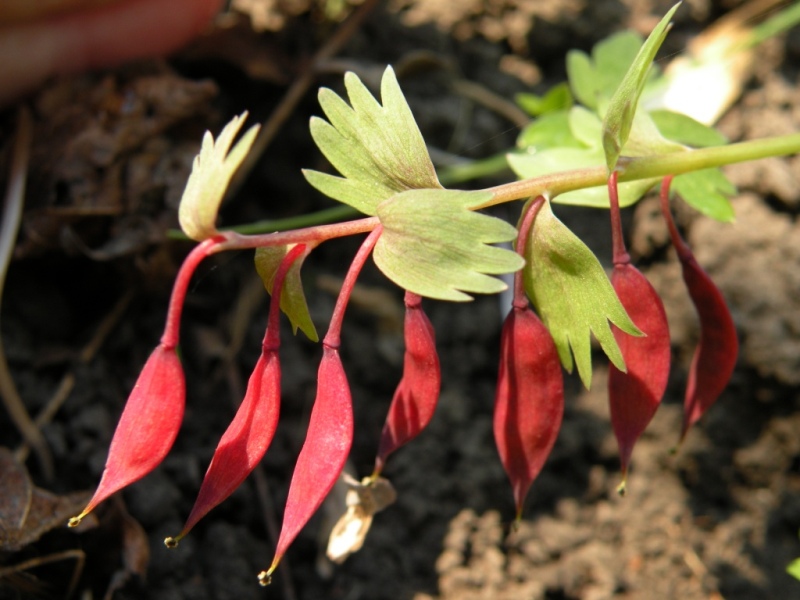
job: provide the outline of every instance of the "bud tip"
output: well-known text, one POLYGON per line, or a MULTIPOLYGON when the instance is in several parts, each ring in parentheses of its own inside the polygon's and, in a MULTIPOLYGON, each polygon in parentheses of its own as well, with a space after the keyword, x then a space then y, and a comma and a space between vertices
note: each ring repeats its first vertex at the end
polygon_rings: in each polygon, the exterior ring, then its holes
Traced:
POLYGON ((272 582, 272 577, 269 571, 263 571, 258 574, 258 581, 260 586, 264 587, 269 586, 272 582))
POLYGON ((66 525, 70 528, 74 528, 80 525, 81 522, 86 513, 81 513, 81 514, 75 517, 71 517, 66 525))
POLYGON ((170 536, 164 539, 164 543, 167 548, 172 549, 178 547, 180 541, 182 536, 178 535, 180 536, 174 537, 170 536))

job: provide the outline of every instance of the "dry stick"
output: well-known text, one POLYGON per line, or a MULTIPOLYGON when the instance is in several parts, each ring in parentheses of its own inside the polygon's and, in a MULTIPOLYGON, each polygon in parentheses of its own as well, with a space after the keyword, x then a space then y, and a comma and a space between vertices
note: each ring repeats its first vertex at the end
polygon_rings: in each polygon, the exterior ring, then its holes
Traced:
POLYGON ((377 0, 365 0, 350 17, 345 20, 328 41, 318 50, 305 70, 293 83, 262 127, 250 151, 237 171, 228 188, 226 196, 231 198, 237 192, 265 150, 278 132, 285 121, 290 117, 296 106, 302 99, 315 80, 319 64, 337 54, 351 38, 377 3, 377 0))
MULTIPOLYGON (((89 342, 82 349, 78 357, 78 364, 87 365, 92 361, 108 336, 117 324, 127 309, 135 293, 129 290, 117 302, 109 313, 103 318, 89 342)), ((69 396, 76 382, 74 368, 62 377, 58 387, 45 406, 36 417, 35 424, 38 429, 51 421, 57 412, 69 396)), ((21 445, 16 452, 17 460, 24 461, 27 457, 29 449, 27 442, 21 445)))
MULTIPOLYGON (((18 125, 14 145, 2 221, 0 225, 0 300, 2 298, 5 281, 21 219, 30 152, 32 132, 31 115, 27 109, 21 108, 18 114, 18 125)), ((49 481, 54 477, 53 459, 42 433, 30 417, 11 375, 1 338, 0 339, 0 396, 6 409, 25 442, 34 448, 40 463, 45 479, 49 481)))

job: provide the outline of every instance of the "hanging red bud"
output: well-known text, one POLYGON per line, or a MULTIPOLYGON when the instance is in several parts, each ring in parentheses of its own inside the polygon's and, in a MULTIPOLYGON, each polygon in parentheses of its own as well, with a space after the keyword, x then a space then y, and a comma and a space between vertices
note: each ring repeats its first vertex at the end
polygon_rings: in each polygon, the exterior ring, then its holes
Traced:
POLYGON ((538 475, 551 451, 559 432, 564 410, 563 380, 557 350, 549 332, 529 306, 519 307, 515 303, 502 328, 499 372, 494 411, 494 434, 501 461, 511 482, 518 520, 521 516, 524 500, 533 481, 538 475))
POLYGON ((609 367, 608 391, 612 426, 619 446, 622 480, 617 492, 624 495, 628 469, 634 445, 651 421, 663 398, 668 382, 671 354, 668 324, 665 310, 662 301, 649 281, 632 265, 624 244, 617 192, 617 173, 613 172, 609 180, 609 191, 612 231, 614 268, 611 279, 612 285, 621 303, 636 326, 643 332, 645 336, 631 336, 612 325, 612 330, 625 362, 626 372, 619 371, 612 363, 609 367))
POLYGON ((383 231, 379 224, 365 239, 351 264, 340 291, 323 344, 323 355, 318 372, 317 393, 311 414, 305 441, 299 455, 291 481, 281 529, 274 558, 268 570, 260 572, 257 579, 262 586, 269 585, 274 571, 291 543, 322 503, 335 484, 344 468, 352 444, 353 432, 353 417, 351 393, 338 351, 344 314, 359 273, 383 231))
MULTIPOLYGON (((495 439, 502 463, 511 483, 516 507, 517 519, 521 518, 523 503, 532 483, 538 475, 551 451, 560 429, 564 408, 563 380, 559 356, 551 334, 530 307, 523 283, 522 272, 518 271, 514 278, 514 294, 512 308, 505 320, 501 334, 500 361, 496 393, 493 425, 495 439)), ((545 200, 541 195, 527 205, 518 229, 516 251, 523 256, 535 220, 545 200)))
POLYGON ((620 371, 613 364, 609 365, 608 391, 612 426, 619 446, 622 480, 618 490, 620 494, 624 494, 628 469, 634 445, 651 421, 662 400, 668 382, 671 354, 668 324, 662 301, 650 283, 636 268, 629 264, 615 265, 611 280, 619 299, 634 323, 645 335, 640 337, 631 336, 613 326, 613 331, 626 365, 627 372, 620 371))
POLYGON ((663 180, 661 191, 661 208, 669 229, 671 238, 682 267, 683 278, 698 315, 701 329, 698 345, 694 353, 689 373, 684 404, 684 413, 681 437, 682 442, 691 426, 699 420, 718 398, 729 382, 736 364, 738 353, 738 339, 735 325, 724 298, 709 276, 699 265, 689 247, 682 239, 673 220, 669 206, 669 190, 672 178, 668 177, 663 180))
POLYGON ((405 349, 403 375, 394 395, 383 429, 373 476, 376 477, 382 470, 388 455, 417 436, 429 423, 434 413, 438 401, 441 384, 441 375, 439 359, 436 351, 434 330, 428 318, 421 307, 421 296, 406 291, 405 300, 406 310, 404 324, 405 349))
POLYGON ((243 482, 262 459, 274 436, 279 416, 281 371, 277 350, 264 350, 261 355, 250 378, 245 396, 233 420, 220 441, 207 471, 197 499, 181 533, 175 537, 168 537, 164 542, 169 547, 173 547, 211 510, 231 495, 243 482))
POLYGON ((205 476, 198 497, 183 529, 178 536, 165 538, 166 547, 176 547, 180 540, 211 510, 231 495, 244 481, 262 459, 273 438, 279 418, 281 373, 278 351, 280 344, 279 325, 281 293, 287 272, 296 259, 305 253, 306 246, 301 244, 294 247, 283 257, 274 275, 268 324, 262 344, 262 353, 249 380, 245 396, 234 418, 221 438, 205 476))
POLYGON ((77 526, 85 515, 91 511, 101 502, 117 491, 145 476, 161 463, 170 449, 178 433, 184 412, 185 400, 185 381, 180 361, 174 348, 161 344, 150 355, 128 399, 113 437, 103 475, 95 494, 81 514, 69 520, 69 527, 77 526))
POLYGON ((323 356, 318 373, 317 393, 311 414, 306 438, 298 458, 289 489, 282 527, 273 561, 269 569, 260 573, 258 578, 261 585, 269 585, 272 574, 290 545, 319 507, 338 479, 343 469, 350 450, 353 436, 353 419, 351 393, 337 348, 324 344, 323 356))

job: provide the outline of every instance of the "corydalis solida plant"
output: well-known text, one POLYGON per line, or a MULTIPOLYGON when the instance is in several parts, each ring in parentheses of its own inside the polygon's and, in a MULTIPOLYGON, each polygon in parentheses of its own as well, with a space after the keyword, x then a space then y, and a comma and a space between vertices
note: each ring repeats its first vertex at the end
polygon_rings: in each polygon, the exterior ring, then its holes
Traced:
MULTIPOLYGON (((648 327, 632 308, 627 311, 621 284, 612 285, 596 257, 555 215, 552 207, 569 191, 605 185, 609 171, 618 170, 621 185, 767 155, 797 152, 800 142, 797 136, 698 150, 660 141, 645 148, 634 115, 647 69, 667 29, 668 17, 631 67, 633 74, 610 101, 607 125, 590 132, 599 160, 577 169, 543 175, 481 191, 446 190, 440 184, 421 135, 391 68, 383 75, 380 103, 353 72, 344 76, 349 103, 330 90, 320 90, 319 101, 327 119, 315 117, 311 122, 312 137, 340 176, 305 170, 309 183, 327 195, 362 212, 365 216, 351 221, 265 234, 248 235, 216 229, 216 214, 229 178, 253 141, 253 128, 232 145, 244 118, 240 117, 227 126, 216 142, 207 135, 178 213, 185 233, 201 243, 186 264, 194 264, 207 255, 229 250, 257 249, 257 269, 269 288, 290 245, 306 245, 303 258, 321 243, 340 237, 369 234, 348 274, 323 346, 311 421, 294 472, 274 561, 259 579, 267 584, 283 555, 325 497, 346 460, 353 437, 352 398, 339 351, 341 319, 360 266, 371 254, 377 267, 410 298, 406 355, 397 404, 390 405, 386 439, 378 450, 377 472, 389 454, 421 431, 431 418, 441 382, 432 328, 414 304, 418 297, 464 302, 476 293, 497 293, 506 287, 498 275, 515 273, 515 305, 503 329, 498 392, 495 398, 495 429, 500 457, 510 477, 517 513, 554 440, 564 407, 559 364, 571 371, 574 367, 587 387, 591 384, 592 334, 620 373, 636 373, 634 358, 629 366, 625 344, 648 327), (530 235, 481 210, 503 202, 523 201, 543 195, 530 235), (530 399, 551 411, 546 419, 531 418, 530 399), (535 389, 532 375, 541 366, 547 390, 535 389), (516 241, 521 254, 494 244, 516 241), (534 355, 533 347, 545 348, 546 361, 534 355)), ((142 448, 158 433, 152 419, 126 416, 120 422, 121 433, 108 460, 114 463, 88 510, 133 479, 119 475, 134 461, 118 461, 119 447, 142 448)), ((294 327, 317 341, 303 293, 299 258, 288 270, 278 301, 294 327)), ((173 401, 170 435, 174 435, 182 413, 183 394, 167 388, 141 386, 133 392, 126 413, 147 417, 144 409, 173 401)), ((145 382, 164 381, 157 375, 174 369, 175 336, 153 360, 157 369, 142 371, 145 382)), ((637 415, 622 436, 632 445, 647 420, 637 415)), ((238 465, 229 484, 240 481, 253 464, 238 465)), ((156 465, 161 457, 136 469, 137 478, 156 465)), ((219 500, 228 492, 225 486, 210 496, 219 500)), ((586 113, 571 115, 576 123, 585 122, 586 113)), ((173 296, 178 306, 183 302, 183 295, 173 296)), ((205 508, 214 502, 197 500, 205 508)))

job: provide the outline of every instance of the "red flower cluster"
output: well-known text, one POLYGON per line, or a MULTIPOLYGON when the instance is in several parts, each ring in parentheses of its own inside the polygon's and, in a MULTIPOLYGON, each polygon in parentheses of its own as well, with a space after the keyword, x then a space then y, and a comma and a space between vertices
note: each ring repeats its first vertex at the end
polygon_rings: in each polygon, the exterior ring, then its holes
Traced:
MULTIPOLYGON (((494 433, 500 458, 511 483, 518 520, 528 492, 554 446, 564 414, 564 385, 558 353, 551 334, 531 308, 520 272, 515 273, 513 302, 502 328, 498 379, 494 409, 494 433)), ((187 258, 176 281, 164 336, 144 367, 129 398, 112 441, 107 463, 98 489, 84 511, 69 522, 72 526, 107 497, 147 474, 162 461, 175 440, 184 413, 185 383, 177 352, 179 316, 193 270, 223 240, 214 237, 200 244, 187 258)), ((619 490, 623 493, 633 448, 656 412, 665 392, 670 366, 670 341, 665 310, 653 287, 632 264, 623 241, 617 194, 616 172, 609 179, 614 265, 611 283, 627 313, 644 335, 636 338, 614 328, 614 335, 627 367, 624 372, 611 365, 608 389, 612 424, 619 446, 623 480, 619 490)), ((266 586, 287 549, 324 500, 342 473, 353 439, 352 398, 339 352, 343 315, 356 279, 383 230, 379 224, 363 243, 345 278, 323 346, 315 399, 306 436, 290 484, 281 532, 272 565, 258 577, 266 586)), ((195 504, 180 534, 164 541, 174 547, 199 520, 236 490, 261 460, 275 434, 280 406, 279 320, 281 291, 291 265, 309 251, 306 245, 299 244, 289 250, 274 273, 269 317, 261 354, 252 373, 243 402, 220 441, 205 476, 195 504)), ((683 270, 684 279, 701 321, 700 341, 689 372, 682 437, 713 403, 727 384, 735 365, 738 346, 734 323, 718 289, 697 263, 673 223, 668 204, 670 178, 665 179, 661 196, 664 215, 683 270)), ((389 455, 420 434, 433 418, 442 382, 433 328, 416 294, 406 291, 404 332, 405 348, 403 374, 388 411, 371 477, 357 485, 367 488, 377 481, 389 455)), ((523 257, 535 219, 546 199, 539 197, 528 204, 521 220, 516 251, 523 257)), ((364 509, 366 528, 377 508, 364 509)))

